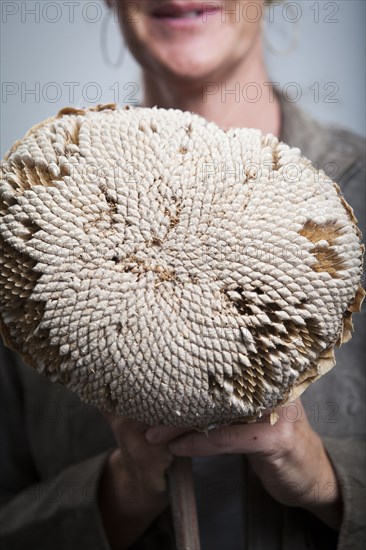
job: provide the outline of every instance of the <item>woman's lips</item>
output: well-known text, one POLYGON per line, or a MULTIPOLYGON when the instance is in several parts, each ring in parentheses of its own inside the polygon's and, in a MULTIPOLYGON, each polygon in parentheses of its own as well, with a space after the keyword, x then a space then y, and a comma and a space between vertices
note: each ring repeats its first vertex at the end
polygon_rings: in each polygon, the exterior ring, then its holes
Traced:
POLYGON ((207 23, 217 15, 221 10, 219 2, 197 2, 193 3, 189 2, 163 2, 150 12, 150 16, 156 23, 175 28, 182 28, 196 25, 202 23, 207 23))

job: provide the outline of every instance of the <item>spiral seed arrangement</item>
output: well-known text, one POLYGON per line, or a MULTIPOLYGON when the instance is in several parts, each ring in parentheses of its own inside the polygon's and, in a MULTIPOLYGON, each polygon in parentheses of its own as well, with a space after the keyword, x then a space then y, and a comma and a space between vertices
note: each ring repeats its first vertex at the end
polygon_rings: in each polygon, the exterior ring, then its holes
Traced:
POLYGON ((100 408, 147 423, 200 428, 254 418, 300 394, 306 386, 334 365, 333 347, 350 338, 352 312, 358 310, 363 293, 360 287, 362 248, 354 216, 335 185, 296 150, 255 129, 224 130, 194 114, 177 110, 124 108, 108 105, 88 110, 63 109, 57 116, 35 127, 8 152, 2 165, 0 189, 0 321, 4 341, 40 372, 68 386, 84 400, 100 408))

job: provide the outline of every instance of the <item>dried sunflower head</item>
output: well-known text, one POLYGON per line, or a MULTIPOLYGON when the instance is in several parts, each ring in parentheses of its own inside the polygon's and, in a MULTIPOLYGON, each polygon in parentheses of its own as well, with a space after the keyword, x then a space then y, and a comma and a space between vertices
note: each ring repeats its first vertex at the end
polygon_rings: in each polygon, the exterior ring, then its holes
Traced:
POLYGON ((64 109, 57 116, 31 129, 7 154, 1 168, 0 197, 0 324, 5 343, 18 351, 31 366, 66 385, 88 403, 151 424, 197 427, 253 419, 299 395, 308 384, 334 366, 333 347, 350 338, 352 312, 358 310, 363 294, 360 283, 363 256, 359 233, 351 210, 340 194, 339 188, 296 150, 255 129, 222 129, 192 113, 169 109, 121 108, 109 105, 87 110, 64 109))

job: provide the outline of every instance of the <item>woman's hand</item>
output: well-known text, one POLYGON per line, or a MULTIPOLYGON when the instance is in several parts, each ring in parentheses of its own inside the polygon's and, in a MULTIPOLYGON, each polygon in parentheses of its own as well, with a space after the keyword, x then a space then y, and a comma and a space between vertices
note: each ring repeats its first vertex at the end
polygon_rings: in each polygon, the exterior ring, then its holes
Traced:
POLYGON ((165 437, 166 442, 152 446, 146 439, 145 433, 150 426, 124 418, 106 416, 114 433, 118 447, 109 457, 99 485, 99 506, 103 523, 111 548, 121 550, 129 546, 138 539, 157 516, 162 512, 169 502, 165 473, 174 458, 168 447, 169 440, 180 434, 182 430, 176 429, 171 431, 171 437, 165 437))
MULTIPOLYGON (((299 399, 288 405, 277 409, 278 420, 274 425, 270 425, 269 416, 265 417, 254 423, 232 425, 209 430, 207 434, 193 431, 180 436, 167 446, 175 456, 203 456, 223 454, 246 454, 251 465, 266 489, 276 500, 286 505, 301 507, 315 514, 325 523, 335 529, 339 529, 342 515, 342 505, 339 485, 334 470, 326 452, 321 439, 310 426, 300 400, 299 399)), ((174 429, 163 427, 152 427, 146 433, 147 440, 158 445, 167 444, 175 433, 174 429)))

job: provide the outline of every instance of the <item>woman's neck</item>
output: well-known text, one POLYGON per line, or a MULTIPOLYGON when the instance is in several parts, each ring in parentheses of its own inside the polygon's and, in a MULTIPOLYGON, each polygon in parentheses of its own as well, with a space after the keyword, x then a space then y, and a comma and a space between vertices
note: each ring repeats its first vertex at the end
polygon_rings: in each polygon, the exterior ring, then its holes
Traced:
POLYGON ((222 128, 239 127, 258 128, 264 133, 271 133, 279 137, 281 122, 281 115, 279 102, 274 92, 266 69, 262 52, 262 45, 259 40, 250 55, 236 66, 227 69, 226 74, 217 75, 198 82, 183 80, 144 71, 143 76, 145 94, 142 106, 149 107, 156 106, 164 108, 174 108, 194 112, 217 124, 222 128))

